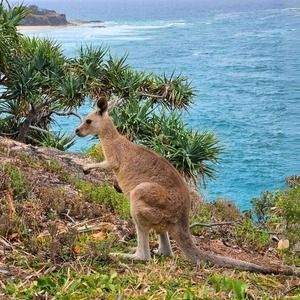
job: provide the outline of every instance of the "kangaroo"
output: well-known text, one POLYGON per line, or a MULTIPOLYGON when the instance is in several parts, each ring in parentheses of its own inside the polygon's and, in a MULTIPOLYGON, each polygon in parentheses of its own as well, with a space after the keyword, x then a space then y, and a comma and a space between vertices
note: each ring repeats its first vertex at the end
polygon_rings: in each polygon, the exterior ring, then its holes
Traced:
POLYGON ((164 158, 143 146, 132 143, 118 132, 108 114, 108 103, 106 97, 100 97, 97 103, 97 109, 90 113, 76 130, 76 134, 81 137, 89 135, 98 135, 102 144, 105 160, 96 164, 90 164, 84 167, 84 172, 88 172, 92 169, 99 168, 113 171, 121 189, 130 199, 130 211, 136 228, 137 238, 137 248, 135 254, 117 254, 129 259, 145 261, 150 260, 149 231, 154 230, 159 236, 159 246, 157 251, 158 255, 173 256, 169 237, 169 233, 179 246, 187 258, 193 263, 208 262, 223 267, 228 267, 262 273, 279 273, 289 275, 296 274, 290 267, 283 270, 267 268, 251 263, 218 255, 198 249, 194 243, 189 228, 190 197, 188 185, 175 168, 164 158))

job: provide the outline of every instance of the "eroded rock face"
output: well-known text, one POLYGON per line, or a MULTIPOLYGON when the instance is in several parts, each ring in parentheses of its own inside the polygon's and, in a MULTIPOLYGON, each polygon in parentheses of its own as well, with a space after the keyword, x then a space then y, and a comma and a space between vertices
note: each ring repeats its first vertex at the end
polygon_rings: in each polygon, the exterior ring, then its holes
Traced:
POLYGON ((23 22, 22 23, 23 26, 58 26, 65 25, 69 24, 66 18, 65 14, 59 14, 55 13, 57 14, 41 15, 31 15, 25 18, 23 22))
POLYGON ((66 14, 57 13, 57 12, 53 10, 43 9, 39 9, 36 5, 32 5, 28 7, 31 12, 23 21, 21 25, 26 26, 58 26, 65 25, 69 24, 66 18, 66 14))
POLYGON ((19 156, 25 156, 30 157, 39 161, 54 161, 58 163, 65 171, 71 174, 77 175, 81 178, 89 181, 96 184, 100 184, 102 181, 106 181, 110 183, 114 183, 113 174, 110 172, 99 171, 86 175, 83 172, 83 166, 87 164, 97 162, 85 155, 65 152, 54 148, 40 147, 35 146, 18 142, 5 137, 0 136, 0 165, 5 163, 10 162, 15 159, 19 156))

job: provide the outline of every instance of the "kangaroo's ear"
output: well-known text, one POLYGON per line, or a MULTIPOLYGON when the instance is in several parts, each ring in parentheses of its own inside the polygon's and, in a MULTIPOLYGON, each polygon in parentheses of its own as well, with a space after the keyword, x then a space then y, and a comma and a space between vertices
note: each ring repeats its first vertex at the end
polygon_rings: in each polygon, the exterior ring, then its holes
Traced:
POLYGON ((102 96, 101 96, 97 102, 97 106, 99 110, 99 114, 102 115, 106 110, 107 112, 108 107, 108 103, 106 97, 102 96))

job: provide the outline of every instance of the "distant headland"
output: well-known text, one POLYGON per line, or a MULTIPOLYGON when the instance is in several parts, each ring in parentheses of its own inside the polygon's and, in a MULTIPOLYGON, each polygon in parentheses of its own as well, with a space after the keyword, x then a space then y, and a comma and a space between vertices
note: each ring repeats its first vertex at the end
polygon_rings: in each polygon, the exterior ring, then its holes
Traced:
MULTIPOLYGON (((23 26, 56 26, 77 25, 89 23, 103 23, 103 21, 99 20, 84 21, 80 20, 72 21, 68 21, 65 14, 56 12, 55 10, 43 9, 42 9, 35 5, 29 5, 28 8, 30 12, 28 16, 24 18, 24 19, 20 25, 23 26)), ((104 25, 98 25, 94 27, 104 27, 104 25)))
POLYGON ((55 12, 57 11, 46 9, 41 9, 37 6, 35 5, 31 5, 27 7, 30 11, 29 15, 22 21, 21 25, 24 26, 58 26, 71 24, 67 21, 66 16, 67 15, 60 13, 55 12))

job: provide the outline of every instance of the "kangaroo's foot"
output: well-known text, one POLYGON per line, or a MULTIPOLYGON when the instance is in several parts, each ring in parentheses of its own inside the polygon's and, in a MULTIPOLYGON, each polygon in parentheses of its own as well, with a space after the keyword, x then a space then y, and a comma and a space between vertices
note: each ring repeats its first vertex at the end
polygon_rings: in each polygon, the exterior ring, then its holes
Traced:
POLYGON ((153 249, 152 251, 154 255, 161 256, 173 257, 174 256, 172 250, 171 252, 165 251, 164 250, 164 249, 159 248, 157 249, 153 249))
POLYGON ((149 261, 150 259, 150 257, 146 255, 144 255, 137 253, 132 254, 120 253, 111 253, 109 254, 115 257, 118 257, 130 260, 139 261, 149 261))
POLYGON ((159 245, 158 249, 153 250, 153 253, 156 255, 160 255, 172 257, 173 255, 173 254, 170 243, 168 233, 166 232, 159 234, 159 245))

